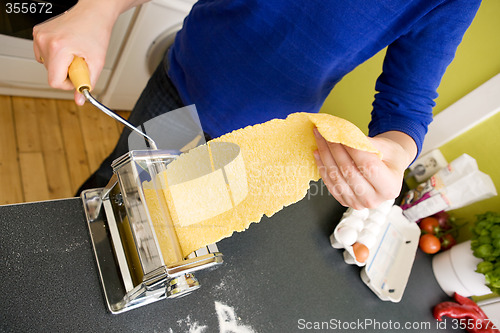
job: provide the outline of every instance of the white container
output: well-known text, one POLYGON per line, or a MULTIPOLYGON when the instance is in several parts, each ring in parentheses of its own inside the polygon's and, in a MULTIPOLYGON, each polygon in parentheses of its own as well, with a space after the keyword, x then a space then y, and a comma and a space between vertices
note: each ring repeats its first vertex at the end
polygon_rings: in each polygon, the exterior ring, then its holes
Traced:
POLYGON ((491 290, 486 286, 484 275, 476 272, 477 264, 483 260, 473 256, 471 248, 471 241, 467 241, 456 245, 448 250, 435 255, 432 262, 432 266, 435 277, 438 283, 445 293, 452 297, 455 292, 465 297, 474 296, 480 296, 490 294, 491 290))
POLYGON ((385 301, 400 302, 409 277, 414 260, 420 234, 420 230, 416 223, 411 222, 403 216, 402 209, 398 206, 393 206, 394 200, 385 202, 376 209, 357 211, 348 209, 330 237, 331 245, 337 249, 344 249, 344 260, 347 264, 351 264, 363 267, 360 272, 362 281, 381 299, 385 301), (365 245, 369 251, 369 255, 365 262, 357 262, 352 246, 355 241, 365 245), (356 238, 351 236, 351 232, 355 233, 356 238))

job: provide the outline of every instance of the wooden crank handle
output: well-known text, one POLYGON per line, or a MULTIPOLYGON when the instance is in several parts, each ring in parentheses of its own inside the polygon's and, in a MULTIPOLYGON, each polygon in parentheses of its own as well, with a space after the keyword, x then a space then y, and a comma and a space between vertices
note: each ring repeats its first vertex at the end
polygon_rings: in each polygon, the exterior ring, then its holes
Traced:
POLYGON ((90 78, 90 74, 88 66, 84 58, 79 57, 75 56, 73 60, 68 69, 68 75, 76 90, 82 93, 86 88, 89 92, 91 89, 90 78))

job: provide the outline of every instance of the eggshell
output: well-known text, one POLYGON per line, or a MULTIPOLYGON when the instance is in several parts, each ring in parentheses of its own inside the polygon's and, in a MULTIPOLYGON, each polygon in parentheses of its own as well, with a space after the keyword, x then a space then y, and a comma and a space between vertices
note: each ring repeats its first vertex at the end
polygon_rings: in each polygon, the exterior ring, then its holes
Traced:
POLYGON ((388 215, 394 203, 394 199, 390 200, 388 200, 384 202, 376 208, 379 211, 385 215, 388 215))
POLYGON ((364 244, 367 248, 372 249, 376 242, 376 237, 370 230, 364 229, 360 234, 357 240, 360 243, 364 244))
POLYGON ((335 233, 333 233, 330 237, 330 243, 332 247, 336 249, 340 249, 344 248, 344 245, 337 240, 335 236, 335 233))
POLYGON ((347 210, 343 213, 342 218, 345 218, 351 216, 353 212, 353 210, 350 206, 348 209, 347 207, 347 210))
POLYGON ((358 217, 354 216, 349 216, 341 221, 344 225, 348 226, 358 231, 359 231, 364 227, 364 223, 363 220, 358 217))
POLYGON ((376 212, 371 213, 367 220, 375 223, 381 225, 385 223, 386 221, 386 215, 385 215, 378 211, 374 211, 376 212))
POLYGON ((346 246, 349 246, 353 244, 356 240, 358 236, 358 232, 353 228, 350 228, 352 227, 346 225, 338 229, 336 233, 336 239, 342 244, 346 246))
POLYGON ((374 235, 378 235, 381 229, 381 226, 376 223, 372 222, 371 222, 366 225, 366 227, 362 230, 366 230, 364 229, 371 231, 374 235))
POLYGON ((358 217, 363 220, 367 218, 368 218, 369 214, 369 209, 365 208, 364 209, 358 210, 352 209, 351 215, 354 216, 358 217))

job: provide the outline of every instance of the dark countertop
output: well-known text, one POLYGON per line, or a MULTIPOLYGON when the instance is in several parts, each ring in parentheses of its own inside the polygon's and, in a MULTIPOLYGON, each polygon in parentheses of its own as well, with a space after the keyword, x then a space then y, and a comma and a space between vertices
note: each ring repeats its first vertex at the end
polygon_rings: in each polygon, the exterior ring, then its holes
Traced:
POLYGON ((382 302, 361 280, 358 267, 343 263, 342 251, 330 247, 329 237, 344 210, 317 182, 312 189, 322 191, 324 195, 312 195, 249 228, 246 232, 238 233, 218 243, 219 249, 224 255, 224 264, 215 270, 196 274, 203 287, 182 299, 160 301, 119 315, 111 315, 106 308, 80 198, 5 206, 0 206, 0 224, 2 228, 0 246, 3 262, 0 266, 1 286, 0 331, 7 332, 249 332, 234 325, 246 326, 256 332, 285 332, 306 331, 316 323, 329 322, 331 331, 346 332, 389 332, 398 325, 413 324, 413 332, 452 332, 453 321, 446 322, 447 329, 439 329, 430 311, 434 305, 449 298, 440 289, 432 273, 430 258, 419 251, 401 303, 382 302))

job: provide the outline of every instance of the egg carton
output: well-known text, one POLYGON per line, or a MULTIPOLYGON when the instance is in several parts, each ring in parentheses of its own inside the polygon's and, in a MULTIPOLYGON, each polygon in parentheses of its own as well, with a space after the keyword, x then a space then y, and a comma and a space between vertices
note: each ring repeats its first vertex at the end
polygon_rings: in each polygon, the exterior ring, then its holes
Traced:
POLYGON ((344 250, 343 256, 346 263, 362 267, 360 275, 364 283, 381 299, 385 301, 400 302, 409 277, 418 245, 420 230, 416 223, 409 221, 402 213, 402 209, 398 206, 393 205, 395 201, 391 200, 383 203, 378 207, 374 209, 355 210, 350 208, 345 212, 330 238, 332 247, 344 250))

